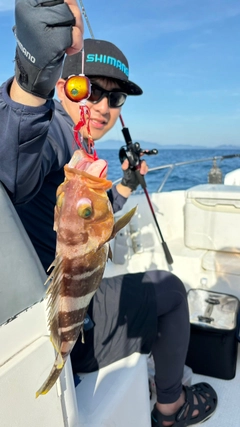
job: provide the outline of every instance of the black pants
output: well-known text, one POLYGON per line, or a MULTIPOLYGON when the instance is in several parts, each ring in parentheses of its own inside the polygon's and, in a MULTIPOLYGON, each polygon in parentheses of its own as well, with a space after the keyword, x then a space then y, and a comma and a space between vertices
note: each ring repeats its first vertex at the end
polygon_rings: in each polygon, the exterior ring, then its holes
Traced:
POLYGON ((189 315, 185 288, 179 278, 169 272, 156 270, 143 273, 130 274, 103 279, 102 283, 94 296, 89 308, 89 314, 96 326, 85 333, 85 345, 79 338, 71 354, 73 372, 91 372, 123 358, 135 352, 147 354, 152 352, 155 361, 157 396, 159 403, 171 403, 177 400, 183 387, 181 383, 189 339, 189 315))
POLYGON ((190 328, 188 307, 186 293, 185 289, 181 281, 175 276, 164 272, 160 272, 161 278, 161 282, 156 282, 160 275, 154 271, 153 280, 157 303, 158 328, 157 336, 152 346, 152 352, 155 364, 155 378, 158 402, 163 403, 172 403, 177 400, 182 390, 182 383, 183 371, 189 342, 190 332, 190 328))

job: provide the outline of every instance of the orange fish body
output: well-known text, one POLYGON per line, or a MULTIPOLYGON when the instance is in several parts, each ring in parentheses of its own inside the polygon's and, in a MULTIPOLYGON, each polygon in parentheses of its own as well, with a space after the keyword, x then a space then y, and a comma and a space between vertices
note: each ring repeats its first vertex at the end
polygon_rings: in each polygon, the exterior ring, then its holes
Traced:
POLYGON ((112 183, 106 179, 107 163, 103 160, 95 160, 82 150, 77 150, 68 165, 64 166, 65 180, 57 189, 57 200, 55 208, 54 229, 57 233, 56 257, 52 265, 54 268, 48 280, 52 280, 47 293, 49 297, 48 303, 49 311, 48 321, 51 334, 50 338, 57 353, 54 365, 47 379, 37 392, 36 397, 49 391, 58 378, 71 351, 83 328, 83 324, 89 304, 101 281, 109 254, 109 240, 114 237, 117 232, 129 222, 135 211, 134 209, 124 216, 115 225, 111 204, 105 191, 111 188, 112 183))

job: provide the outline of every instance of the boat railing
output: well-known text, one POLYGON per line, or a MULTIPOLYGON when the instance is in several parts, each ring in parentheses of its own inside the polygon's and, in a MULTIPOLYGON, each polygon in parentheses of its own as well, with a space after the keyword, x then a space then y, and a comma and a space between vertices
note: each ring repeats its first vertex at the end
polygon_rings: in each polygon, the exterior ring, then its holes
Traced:
MULTIPOLYGON (((213 163, 218 161, 220 162, 226 159, 230 159, 240 157, 240 153, 235 153, 237 154, 233 154, 218 156, 214 156, 200 159, 196 159, 185 161, 167 164, 154 167, 153 167, 148 170, 148 174, 151 173, 162 170, 167 169, 167 171, 161 183, 161 184, 156 191, 157 193, 161 192, 168 179, 174 170, 176 168, 182 166, 199 163, 212 161, 213 163)), ((118 178, 120 179, 114 181, 113 184, 116 184, 120 182, 122 178, 118 178)), ((143 191, 141 189, 137 191, 139 192, 143 191)))

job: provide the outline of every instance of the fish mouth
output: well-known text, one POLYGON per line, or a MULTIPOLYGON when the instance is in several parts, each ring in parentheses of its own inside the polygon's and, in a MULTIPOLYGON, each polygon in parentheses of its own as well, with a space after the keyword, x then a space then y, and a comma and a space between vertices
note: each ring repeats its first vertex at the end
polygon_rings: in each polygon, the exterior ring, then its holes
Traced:
POLYGON ((70 168, 74 168, 78 170, 84 171, 93 176, 101 178, 106 178, 107 174, 107 163, 104 159, 100 159, 94 160, 93 155, 87 154, 84 150, 80 149, 82 150, 76 150, 68 165, 70 168))

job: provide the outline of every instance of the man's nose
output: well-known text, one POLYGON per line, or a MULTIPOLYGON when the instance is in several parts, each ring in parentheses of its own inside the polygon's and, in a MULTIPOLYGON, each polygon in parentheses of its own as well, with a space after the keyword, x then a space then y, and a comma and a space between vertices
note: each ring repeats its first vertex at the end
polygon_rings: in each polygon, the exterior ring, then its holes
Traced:
POLYGON ((102 100, 101 98, 101 101, 96 104, 95 105, 95 109, 96 109, 102 113, 100 114, 105 114, 109 112, 108 97, 106 96, 104 96, 102 100))

